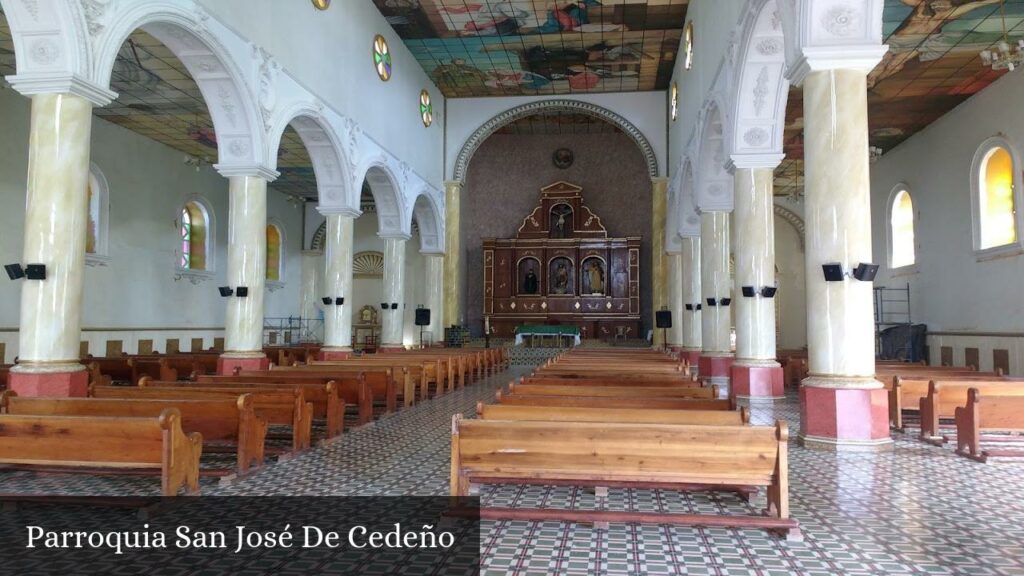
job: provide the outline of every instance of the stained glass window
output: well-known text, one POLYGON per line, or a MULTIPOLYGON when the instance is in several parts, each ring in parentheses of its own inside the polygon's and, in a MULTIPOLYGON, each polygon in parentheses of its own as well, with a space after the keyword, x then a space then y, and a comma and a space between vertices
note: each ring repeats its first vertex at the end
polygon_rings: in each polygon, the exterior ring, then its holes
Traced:
POLYGON ((392 57, 386 40, 382 35, 378 35, 374 38, 373 51, 374 63, 377 73, 381 80, 385 81, 389 80, 392 74, 392 57))
POLYGON ((433 121, 431 97, 427 90, 422 90, 420 97, 420 112, 423 123, 426 127, 430 127, 433 121))
POLYGON ((180 254, 179 267, 184 270, 207 270, 206 264, 208 229, 208 218, 206 210, 199 202, 189 201, 182 209, 180 217, 180 228, 179 232, 180 254))
POLYGON ((891 267, 896 268, 913 265, 916 259, 915 250, 914 214, 912 198, 907 190, 900 190, 896 194, 890 207, 891 259, 891 267))
POLYGON ((692 68, 693 63, 694 41, 694 35, 693 22, 691 21, 687 23, 684 34, 685 57, 684 64, 685 69, 688 70, 692 68))
POLYGON ((191 269, 191 246, 192 242, 191 229, 191 216, 187 207, 182 209, 181 218, 181 228, 180 232, 181 240, 181 256, 180 267, 183 269, 191 269))
POLYGON ((670 99, 670 117, 672 121, 676 120, 678 116, 678 100, 679 96, 678 91, 678 85, 675 83, 673 83, 671 88, 670 99))
POLYGON ((266 280, 273 281, 280 281, 281 277, 281 231, 276 225, 268 224, 266 230, 266 280))
POLYGON ((96 254, 97 250, 100 202, 99 194, 94 183, 94 178, 90 175, 87 191, 87 199, 88 215, 86 245, 86 254, 96 254))
POLYGON ((1003 146, 994 146, 984 157, 978 177, 979 181, 978 211, 980 231, 980 250, 1014 243, 1017 239, 1014 198, 1014 168, 1012 154, 1003 146))

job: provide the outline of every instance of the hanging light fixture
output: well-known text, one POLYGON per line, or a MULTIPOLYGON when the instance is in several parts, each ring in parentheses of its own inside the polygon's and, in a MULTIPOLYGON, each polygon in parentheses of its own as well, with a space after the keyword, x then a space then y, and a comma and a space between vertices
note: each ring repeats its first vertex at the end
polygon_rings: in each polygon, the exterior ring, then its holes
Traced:
POLYGON ((1017 66, 1024 65, 1024 39, 1020 40, 1014 46, 1009 43, 1006 27, 1005 10, 1005 0, 1000 1, 1000 15, 1002 27, 1002 38, 993 49, 988 49, 981 51, 980 56, 984 64, 995 70, 1005 70, 1014 71, 1017 66))

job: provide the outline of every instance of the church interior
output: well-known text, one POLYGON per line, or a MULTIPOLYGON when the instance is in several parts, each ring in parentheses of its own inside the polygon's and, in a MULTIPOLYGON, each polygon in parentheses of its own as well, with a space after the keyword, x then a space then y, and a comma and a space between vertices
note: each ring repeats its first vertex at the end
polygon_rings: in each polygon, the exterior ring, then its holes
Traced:
MULTIPOLYGON (((0 0, 0 259, 7 276, 0 283, 0 538, 0 574, 39 557, 11 538, 5 514, 48 498, 315 497, 456 497, 475 503, 474 562, 423 574, 1024 575, 1024 310, 1017 287, 1024 283, 1024 113, 1012 113, 1024 91, 1024 0, 0 0)), ((322 564, 295 573, 352 573, 370 568, 322 564)), ((88 572, 113 573, 109 556, 79 566, 88 572)), ((256 563, 226 571, 291 574, 256 563)))

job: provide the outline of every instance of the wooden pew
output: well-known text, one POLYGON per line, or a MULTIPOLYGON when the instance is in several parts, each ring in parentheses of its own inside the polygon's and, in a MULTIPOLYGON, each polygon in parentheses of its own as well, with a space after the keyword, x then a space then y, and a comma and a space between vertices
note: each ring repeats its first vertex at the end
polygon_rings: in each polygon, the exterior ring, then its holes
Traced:
POLYGON ((960 369, 945 369, 941 368, 936 370, 909 369, 902 369, 898 372, 882 371, 875 376, 884 383, 889 391, 890 426, 899 431, 904 431, 907 413, 918 413, 921 399, 927 396, 929 382, 934 378, 955 378, 987 380, 999 377, 994 373, 980 373, 975 371, 960 369))
POLYGON ((724 410, 670 410, 648 409, 556 407, 477 403, 477 418, 488 420, 519 420, 561 422, 602 422, 666 424, 709 425, 715 426, 749 425, 749 414, 746 408, 732 411, 724 410))
POLYGON ((684 379, 664 378, 628 379, 612 377, 608 378, 596 377, 567 378, 540 376, 525 376, 520 378, 520 384, 541 385, 576 386, 632 386, 655 387, 684 387, 697 388, 703 385, 697 380, 688 378, 684 379))
POLYGON ((519 394, 504 394, 500 390, 496 392, 496 399, 499 404, 560 407, 648 409, 681 410, 735 410, 735 405, 731 399, 724 399, 666 398, 662 397, 650 398, 570 396, 527 395, 519 394))
POLYGON ((0 415, 0 465, 0 469, 36 469, 84 472, 117 471, 128 473, 140 470, 157 471, 161 478, 161 492, 163 496, 176 496, 183 485, 187 494, 199 494, 199 462, 202 451, 202 435, 194 432, 186 435, 182 430, 180 412, 174 408, 167 408, 158 417, 142 418, 129 418, 98 416, 0 415))
POLYGON ((327 421, 328 436, 333 437, 342 433, 346 406, 352 405, 357 407, 359 426, 368 423, 373 419, 373 394, 362 373, 338 379, 335 375, 326 375, 312 374, 305 378, 296 378, 289 376, 280 376, 277 371, 247 373, 241 376, 229 375, 225 376, 213 375, 198 376, 195 382, 184 385, 204 385, 226 387, 256 385, 277 385, 300 386, 307 388, 307 400, 314 402, 314 417, 327 421))
POLYGON ((105 398, 185 400, 198 399, 235 399, 244 394, 252 394, 254 398, 254 409, 257 416, 263 419, 270 425, 290 426, 292 430, 292 451, 297 452, 310 448, 313 405, 305 401, 303 390, 297 386, 291 390, 255 390, 251 388, 194 388, 176 387, 170 388, 148 387, 93 387, 90 392, 90 397, 105 398))
MULTIPOLYGON (((93 416, 143 418, 156 418, 168 408, 178 409, 181 415, 181 428, 186 433, 198 432, 207 444, 206 451, 211 452, 209 443, 216 442, 230 445, 237 454, 236 470, 240 475, 248 472, 252 466, 259 467, 264 463, 264 452, 267 423, 255 415, 252 394, 244 394, 234 401, 230 399, 184 400, 145 400, 78 398, 50 398, 18 397, 12 392, 5 392, 0 395, 0 413, 19 415, 58 416, 93 416)), ((201 472, 206 475, 209 470, 205 469, 201 472)), ((219 470, 213 475, 222 475, 219 470)))
POLYGON ((942 419, 954 419, 956 408, 967 405, 968 391, 973 388, 978 390, 982 393, 1000 396, 1024 396, 1024 381, 996 380, 951 380, 934 380, 930 382, 927 396, 920 400, 921 426, 920 438, 938 444, 943 444, 945 440, 940 433, 940 423, 942 419))
POLYGON ((275 373, 281 372, 315 374, 319 375, 358 372, 366 372, 376 397, 385 398, 387 414, 395 411, 400 396, 404 407, 410 407, 418 397, 425 398, 428 379, 428 372, 424 367, 422 362, 390 361, 360 358, 351 360, 331 361, 317 361, 312 364, 284 368, 276 367, 271 371, 275 373), (384 371, 387 377, 369 375, 384 371), (421 394, 417 395, 417 386, 421 394))
POLYGON ((513 508, 482 508, 481 517, 485 519, 508 519, 533 521, 658 523, 719 527, 761 528, 799 536, 799 524, 789 516, 788 493, 788 427, 781 421, 774 427, 736 426, 701 426, 654 424, 485 420, 463 420, 460 414, 453 416, 450 489, 453 496, 469 496, 472 484, 531 484, 672 489, 681 490, 708 489, 767 488, 769 513, 765 516, 710 515, 513 508))
POLYGON ((542 396, 578 396, 601 397, 630 398, 678 398, 711 399, 718 397, 718 387, 714 386, 702 388, 680 387, 606 386, 568 386, 546 385, 518 385, 514 383, 509 383, 509 393, 513 395, 542 396))
POLYGON ((114 383, 136 384, 136 382, 133 378, 132 369, 127 356, 119 357, 90 357, 82 360, 83 365, 87 366, 91 374, 90 381, 95 382, 99 385, 114 383))
POLYGON ((249 382, 236 382, 226 386, 224 382, 155 381, 145 377, 140 382, 140 387, 167 388, 209 388, 218 389, 223 387, 245 389, 251 388, 254 392, 265 391, 290 391, 297 386, 303 390, 305 401, 313 405, 313 418, 325 422, 326 426, 326 438, 330 439, 341 435, 344 427, 345 402, 339 395, 336 382, 332 380, 325 384, 320 382, 300 383, 291 382, 283 383, 249 382))
MULTIPOLYGON (((954 414, 957 432, 957 454, 985 463, 991 457, 1005 457, 1024 458, 1024 450, 989 449, 984 451, 981 445, 984 433, 1017 434, 1024 433, 1024 396, 998 396, 999 392, 984 394, 977 388, 971 387, 968 392, 966 406, 956 407, 954 414)), ((1015 438, 1024 442, 1024 438, 1015 438)))
MULTIPOLYGON (((342 366, 320 369, 310 366, 297 366, 293 367, 276 367, 269 371, 240 371, 233 375, 251 381, 273 381, 300 382, 318 379, 324 382, 331 380, 339 382, 348 381, 361 375, 369 387, 371 408, 374 401, 380 399, 384 404, 386 413, 393 413, 397 406, 397 388, 399 384, 398 378, 403 377, 402 386, 406 385, 402 371, 395 375, 390 367, 377 366, 373 367, 342 366)), ((372 408, 368 418, 366 422, 372 419, 372 408)))

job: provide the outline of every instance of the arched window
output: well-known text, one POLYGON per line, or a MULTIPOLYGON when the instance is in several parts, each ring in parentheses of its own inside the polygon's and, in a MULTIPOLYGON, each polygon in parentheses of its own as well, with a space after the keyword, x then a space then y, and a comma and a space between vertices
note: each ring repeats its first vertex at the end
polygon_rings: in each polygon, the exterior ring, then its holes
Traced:
POLYGON ((281 266, 283 261, 281 253, 282 247, 282 236, 280 228, 274 224, 268 224, 266 230, 266 281, 279 282, 282 277, 282 271, 281 266))
POLYGON ((975 157, 972 187, 972 206, 974 214, 975 250, 987 250, 1018 244, 1018 235, 1017 230, 1019 225, 1016 208, 1020 191, 1016 166, 1018 162, 1016 153, 1005 138, 997 137, 988 140, 980 147, 975 157))
POLYGON ((897 186, 890 195, 889 210, 889 268, 899 268, 914 265, 916 260, 915 237, 914 225, 915 221, 913 202, 910 194, 904 186, 897 186))
POLYGON ((85 251, 87 263, 91 265, 103 265, 107 258, 109 189, 106 179, 98 167, 93 164, 90 168, 87 192, 87 230, 85 251))
POLYGON ((198 201, 194 200, 186 203, 181 210, 179 235, 180 243, 180 253, 179 268, 183 270, 202 271, 208 270, 208 254, 210 230, 210 221, 208 209, 198 201))

